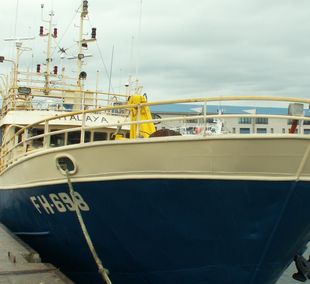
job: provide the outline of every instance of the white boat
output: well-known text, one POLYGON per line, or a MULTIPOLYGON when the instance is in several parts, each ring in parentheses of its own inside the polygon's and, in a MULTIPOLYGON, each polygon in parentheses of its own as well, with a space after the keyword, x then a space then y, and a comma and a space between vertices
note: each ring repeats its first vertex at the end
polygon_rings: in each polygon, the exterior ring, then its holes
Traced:
MULTIPOLYGON (((0 221, 38 251, 44 260, 53 263, 77 283, 100 283, 102 277, 106 283, 187 283, 233 283, 270 284, 276 281, 295 256, 302 253, 310 237, 310 208, 308 204, 310 196, 310 137, 302 134, 251 134, 243 135, 224 133, 220 130, 214 131, 208 122, 211 118, 220 123, 231 117, 263 117, 293 120, 293 127, 297 128, 299 122, 310 120, 302 113, 310 100, 273 97, 236 97, 204 98, 150 102, 140 93, 134 93, 130 96, 83 90, 84 73, 81 69, 73 85, 64 74, 54 74, 48 69, 31 74, 33 85, 22 86, 23 76, 30 77, 14 64, 12 82, 9 88, 3 90, 3 101, 0 125, 3 134, 0 158, 0 221), (285 101, 295 110, 290 115, 224 114, 207 114, 208 103, 226 100, 285 101), (152 119, 149 106, 193 102, 203 107, 203 112, 194 115, 152 119), (186 121, 196 121, 201 130, 186 136, 167 129, 157 130, 166 122, 179 122, 181 130, 186 121)), ((87 1, 82 1, 81 20, 88 14, 87 1)), ((80 68, 84 58, 81 51, 78 57, 80 68)), ((88 40, 80 38, 80 47, 88 40)), ((47 37, 53 36, 50 28, 47 37)))

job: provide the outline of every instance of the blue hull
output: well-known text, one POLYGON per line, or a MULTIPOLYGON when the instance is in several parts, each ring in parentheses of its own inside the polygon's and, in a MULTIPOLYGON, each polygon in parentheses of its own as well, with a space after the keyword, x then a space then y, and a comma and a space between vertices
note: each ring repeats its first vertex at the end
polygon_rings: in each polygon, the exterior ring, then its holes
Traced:
MULTIPOLYGON (((234 283, 265 284, 274 283, 295 255, 302 252, 310 237, 310 182, 270 182, 248 181, 198 180, 137 180, 76 183, 73 188, 82 196, 82 208, 87 205, 90 209, 81 212, 97 251, 105 267, 109 269, 111 281, 115 284, 131 283, 138 284, 203 284, 207 283, 216 284, 234 283)), ((69 211, 71 204, 64 199, 58 198, 60 193, 68 193, 68 184, 15 190, 0 191, 0 220, 14 232, 18 233, 23 239, 39 252, 43 260, 54 264, 75 281, 81 283, 102 283, 97 273, 97 269, 83 236, 75 212, 69 211)))

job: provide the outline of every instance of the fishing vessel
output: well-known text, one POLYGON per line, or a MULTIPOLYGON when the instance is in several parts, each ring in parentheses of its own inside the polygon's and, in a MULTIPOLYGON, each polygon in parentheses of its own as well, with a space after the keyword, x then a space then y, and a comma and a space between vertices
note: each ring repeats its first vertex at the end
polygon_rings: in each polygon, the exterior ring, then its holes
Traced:
MULTIPOLYGON (((310 137, 302 133, 302 122, 310 120, 303 112, 310 104, 308 99, 269 97, 236 97, 204 98, 149 102, 138 87, 124 94, 102 93, 85 89, 83 83, 87 74, 82 71, 84 56, 83 47, 97 38, 93 28, 91 39, 85 39, 83 29, 80 33, 77 76, 71 80, 64 73, 58 74, 57 68, 52 70, 49 51, 44 72, 39 65, 35 73, 22 72, 14 61, 11 82, 2 89, 3 102, 0 122, 2 137, 0 172, 0 221, 40 253, 43 260, 53 263, 77 283, 107 283, 164 284, 231 283, 274 284, 296 255, 301 254, 310 238, 310 189, 310 137), (212 121, 223 123, 231 117, 272 118, 291 122, 291 133, 253 134, 241 135, 217 130, 212 132, 212 121), (220 101, 286 102, 289 110, 287 115, 227 114, 208 114, 208 105, 220 101), (166 118, 154 117, 150 110, 152 106, 193 103, 202 108, 196 115, 178 116, 166 118), (170 122, 181 127, 189 121, 197 123, 198 131, 189 135, 167 128, 170 122)), ((48 29, 40 28, 40 36, 48 36, 48 46, 52 37, 57 37, 57 30, 52 30, 52 12, 48 29)), ((88 12, 88 1, 82 1, 80 29, 88 12)), ((17 59, 22 47, 17 44, 17 59)), ((10 61, 1 56, 3 63, 10 61)))

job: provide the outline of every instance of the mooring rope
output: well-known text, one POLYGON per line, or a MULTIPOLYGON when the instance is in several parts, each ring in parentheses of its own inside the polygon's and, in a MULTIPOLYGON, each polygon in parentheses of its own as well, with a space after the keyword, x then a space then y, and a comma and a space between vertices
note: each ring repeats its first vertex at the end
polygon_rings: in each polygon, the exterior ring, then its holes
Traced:
POLYGON ((83 219, 78 205, 77 204, 75 194, 74 196, 75 191, 74 191, 70 176, 68 169, 66 169, 66 173, 69 189, 70 195, 72 199, 73 203, 75 207, 75 211, 83 234, 89 248, 90 252, 91 252, 94 259, 98 268, 98 271, 102 278, 106 284, 112 284, 112 283, 107 274, 107 270, 103 267, 102 263, 96 251, 85 224, 83 219))

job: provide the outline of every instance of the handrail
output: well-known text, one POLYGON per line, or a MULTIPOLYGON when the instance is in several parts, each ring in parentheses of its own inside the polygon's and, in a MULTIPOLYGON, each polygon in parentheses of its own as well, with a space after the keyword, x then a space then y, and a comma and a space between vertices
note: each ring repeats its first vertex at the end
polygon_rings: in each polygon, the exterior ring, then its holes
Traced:
POLYGON ((189 103, 207 102, 224 101, 228 101, 226 102, 233 101, 263 101, 284 102, 290 102, 301 103, 310 104, 310 99, 302 98, 283 97, 267 96, 216 96, 218 97, 198 98, 191 98, 181 99, 171 100, 167 100, 152 102, 144 103, 140 105, 143 106, 150 106, 162 104, 168 104, 189 103))
MULTIPOLYGON (((299 120, 310 121, 310 117, 291 116, 273 115, 244 114, 235 115, 224 114, 219 115, 207 115, 204 117, 203 115, 189 116, 181 116, 170 118, 155 119, 142 121, 130 121, 119 123, 110 124, 106 124, 105 127, 115 127, 136 124, 142 124, 151 122, 155 123, 159 122, 163 122, 183 120, 188 120, 206 118, 206 119, 211 118, 217 119, 226 118, 236 118, 240 117, 257 118, 257 117, 262 118, 273 118, 284 119, 299 120)), ((12 151, 20 146, 24 145, 26 143, 40 138, 44 138, 48 136, 84 130, 84 131, 98 129, 103 127, 101 126, 94 126, 90 127, 74 127, 69 129, 65 129, 56 131, 51 131, 47 133, 42 134, 27 138, 7 149, 6 153, 12 152, 12 151)), ((17 160, 20 156, 24 156, 25 153, 17 156, 12 160, 17 160)), ((5 155, 0 155, 0 159, 3 159, 5 155)), ((16 140, 13 137, 10 141, 16 140)), ((16 136, 19 135, 17 131, 16 136)), ((7 162, 10 164, 11 161, 7 162)), ((39 151, 35 149, 34 151, 39 151)))
MULTIPOLYGON (((57 116, 56 119, 57 119, 74 115, 87 113, 107 111, 108 110, 113 110, 128 109, 140 107, 145 106, 165 105, 169 104, 186 103, 211 102, 218 101, 233 101, 237 100, 268 101, 288 102, 309 103, 310 105, 310 99, 305 99, 289 98, 283 97, 261 96, 257 96, 253 97, 249 96, 239 96, 231 97, 228 96, 224 97, 201 98, 191 99, 186 99, 170 100, 154 102, 150 102, 138 104, 130 105, 106 106, 93 109, 89 110, 84 110, 72 112, 57 116)), ((34 125, 55 119, 55 116, 50 117, 42 120, 32 124, 34 125)), ((243 117, 247 114, 242 114, 243 117)))
MULTIPOLYGON (((247 114, 243 113, 239 114, 206 114, 206 111, 202 107, 201 114, 195 115, 178 116, 167 118, 160 118, 148 120, 126 121, 115 123, 108 123, 100 125, 90 126, 85 126, 85 115, 89 113, 101 113, 106 114, 110 111, 117 110, 122 110, 139 109, 144 106, 148 106, 163 105, 181 103, 196 103, 222 101, 233 101, 240 100, 252 101, 293 102, 297 103, 310 104, 310 99, 301 99, 281 97, 276 97, 266 96, 262 97, 252 96, 237 96, 233 97, 223 97, 203 98, 187 99, 169 100, 156 102, 152 102, 130 105, 105 106, 96 108, 91 110, 84 110, 71 112, 46 118, 26 126, 17 131, 11 139, 4 139, 0 155, 1 164, 0 165, 0 172, 7 168, 10 164, 31 152, 40 150, 36 149, 28 150, 26 145, 37 139, 43 139, 45 141, 49 136, 76 131, 86 132, 84 131, 99 129, 103 127, 112 129, 124 126, 137 125, 148 123, 161 123, 178 121, 203 120, 204 130, 201 135, 205 136, 205 125, 211 124, 207 121, 210 119, 215 119, 224 120, 228 118, 252 118, 250 119, 260 118, 277 119, 303 121, 310 121, 310 117, 302 116, 279 115, 263 114, 247 114), (54 120, 73 116, 82 114, 84 118, 81 126, 54 131, 50 131, 48 128, 49 123, 54 120), (45 132, 42 134, 28 137, 28 130, 39 125, 45 125, 45 132), (20 146, 24 146, 22 153, 14 155, 15 149, 20 149, 20 146), (16 139, 22 135, 21 141, 19 143, 16 139)), ((84 136, 81 134, 80 143, 84 143, 84 136)), ((50 147, 49 143, 46 147, 50 147)))
MULTIPOLYGON (((61 101, 55 101, 54 104, 61 108, 59 110, 68 111, 64 104, 69 104, 77 108, 84 107, 88 108, 94 106, 92 105, 99 106, 108 105, 113 103, 120 102, 124 103, 128 100, 128 95, 124 94, 120 94, 103 92, 98 90, 82 90, 74 85, 70 88, 64 83, 60 83, 67 88, 57 87, 53 87, 49 88, 49 93, 50 94, 46 95, 44 87, 38 86, 31 86, 31 94, 25 96, 21 94, 16 94, 17 87, 9 89, 8 94, 5 96, 4 101, 2 108, 2 115, 6 113, 11 110, 35 110, 40 109, 37 105, 42 103, 39 98, 46 100, 47 99, 63 100, 61 101), (80 98, 85 97, 85 100, 80 102, 76 101, 76 94, 79 94, 80 98)), ((53 108, 53 102, 45 102, 48 104, 48 108, 53 108)))

